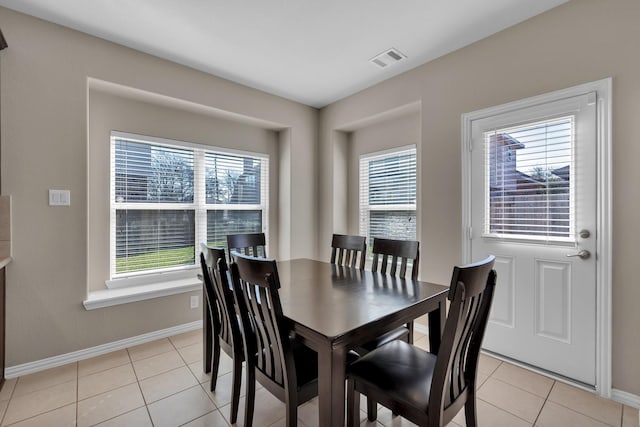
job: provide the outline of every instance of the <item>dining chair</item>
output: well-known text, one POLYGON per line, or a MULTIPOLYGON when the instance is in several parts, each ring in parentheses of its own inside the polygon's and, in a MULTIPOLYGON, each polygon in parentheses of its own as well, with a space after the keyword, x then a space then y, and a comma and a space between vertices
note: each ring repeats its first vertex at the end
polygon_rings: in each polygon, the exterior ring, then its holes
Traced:
POLYGON ((233 291, 230 286, 227 273, 228 269, 225 256, 225 250, 221 248, 212 248, 201 243, 201 262, 205 292, 212 321, 211 329, 213 337, 210 390, 215 392, 220 361, 220 349, 232 358, 233 363, 232 374, 232 387, 230 415, 230 420, 232 424, 236 422, 240 395, 242 371, 242 365, 245 360, 241 326, 236 312, 233 291))
MULTIPOLYGON (((332 239, 332 249, 330 261, 333 264, 354 268, 365 269, 366 253, 366 237, 362 236, 333 234, 332 239), (356 261, 359 255, 360 261, 356 261)), ((399 327, 380 336, 354 350, 359 354, 363 354, 383 344, 396 339, 408 339, 409 333, 409 329, 405 327, 399 327)))
MULTIPOLYGON (((347 367, 347 393, 348 427, 359 425, 359 397, 361 393, 414 423, 421 426, 443 426, 450 422, 464 405, 467 427, 477 426, 476 394, 476 376, 480 349, 488 318, 496 282, 496 274, 493 268, 495 258, 491 256, 478 263, 454 267, 448 297, 450 305, 438 354, 433 354, 406 342, 397 340, 371 351, 347 367)), ((373 421, 377 418, 376 405, 368 406, 368 420, 373 421)))
POLYGON ((385 274, 396 275, 401 278, 405 278, 409 261, 411 261, 411 279, 415 280, 418 278, 419 256, 419 241, 374 238, 373 243, 373 259, 371 268, 373 272, 377 271, 380 264, 380 273, 385 274), (401 268, 398 271, 398 262, 401 268))
POLYGON ((286 404, 286 426, 297 426, 297 406, 318 395, 317 353, 291 336, 287 320, 283 314, 278 290, 280 286, 276 260, 253 257, 234 252, 233 257, 235 261, 231 265, 231 273, 236 301, 238 305, 244 333, 244 342, 246 365, 246 385, 245 426, 252 426, 255 398, 255 380, 286 404))
POLYGON ((366 251, 366 237, 362 236, 347 235, 337 234, 333 234, 331 247, 332 247, 330 262, 337 265, 348 266, 352 268, 356 268, 356 266, 361 270, 365 269, 366 251), (358 263, 357 259, 359 255, 360 259, 358 263))
POLYGON ((251 255, 257 257, 267 257, 266 250, 266 238, 264 233, 243 233, 241 234, 230 234, 226 236, 227 242, 227 248, 229 255, 229 260, 231 263, 231 252, 234 251, 247 255, 251 255))
POLYGON ((219 350, 219 341, 212 338, 217 336, 218 326, 220 318, 213 284, 212 283, 212 271, 210 271, 208 265, 216 265, 212 257, 217 256, 218 252, 209 253, 208 247, 205 243, 201 243, 200 260, 201 268, 201 272, 197 274, 197 278, 203 283, 203 300, 205 303, 203 309, 207 311, 203 313, 203 322, 208 321, 209 325, 203 325, 204 363, 203 369, 205 373, 211 373, 213 356, 214 352, 219 350), (207 328, 210 332, 206 333, 207 328))
MULTIPOLYGON (((374 238, 372 251, 373 255, 373 259, 371 268, 372 272, 377 272, 379 266, 381 274, 387 274, 398 277, 402 279, 406 277, 409 260, 411 263, 411 279, 417 280, 418 276, 419 252, 419 241, 386 239, 382 238, 374 238), (400 267, 398 270, 398 263, 400 267)), ((363 346, 364 349, 370 350, 397 339, 404 339, 413 344, 414 326, 413 321, 406 325, 381 336, 376 340, 363 346)))
MULTIPOLYGON (((414 241, 373 238, 373 259, 371 268, 372 272, 377 272, 380 265, 380 274, 387 274, 404 279, 407 272, 408 261, 412 261, 411 270, 411 279, 417 280, 418 273, 419 251, 419 242, 414 241), (400 269, 396 268, 400 262, 400 269)), ((399 327, 379 336, 375 339, 362 345, 354 350, 359 354, 363 354, 376 348, 393 341, 401 339, 413 344, 414 326, 413 321, 403 326, 399 327)))

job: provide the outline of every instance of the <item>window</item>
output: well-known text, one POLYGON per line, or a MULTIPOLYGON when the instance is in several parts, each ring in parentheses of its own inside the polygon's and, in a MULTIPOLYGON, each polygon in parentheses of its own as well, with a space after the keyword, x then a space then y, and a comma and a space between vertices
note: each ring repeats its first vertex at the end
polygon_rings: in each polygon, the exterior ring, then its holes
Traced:
POLYGON ((372 247, 373 237, 388 238, 407 240, 416 240, 416 147, 405 147, 397 150, 368 154, 360 157, 360 234, 370 237, 369 247, 372 247))
POLYGON ((505 238, 509 237, 563 241, 572 239, 573 203, 572 168, 572 143, 575 133, 574 116, 568 116, 549 120, 493 130, 484 133, 488 170, 485 176, 490 181, 487 187, 491 191, 487 194, 488 220, 485 224, 485 235, 505 238))
POLYGON ((200 241, 217 246, 226 246, 226 234, 245 232, 266 232, 268 207, 268 156, 219 150, 209 146, 202 146, 142 136, 113 132, 111 138, 111 280, 107 283, 111 287, 125 286, 131 282, 117 280, 145 274, 184 270, 200 266, 196 256, 200 241))

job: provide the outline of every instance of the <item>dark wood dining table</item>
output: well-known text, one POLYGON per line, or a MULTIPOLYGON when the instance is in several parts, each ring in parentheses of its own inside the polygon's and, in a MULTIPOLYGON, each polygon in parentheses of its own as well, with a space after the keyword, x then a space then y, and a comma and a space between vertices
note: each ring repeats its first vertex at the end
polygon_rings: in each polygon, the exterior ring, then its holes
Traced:
POLYGON ((368 271, 338 266, 329 263, 306 259, 277 262, 281 284, 280 295, 284 313, 291 322, 291 328, 306 345, 318 352, 318 380, 319 426, 344 426, 346 360, 348 351, 375 338, 385 332, 395 328, 428 313, 430 350, 437 353, 446 314, 445 306, 448 287, 430 283, 398 278, 368 271))
MULTIPOLYGON (((386 332, 428 313, 429 341, 430 351, 437 353, 446 315, 445 305, 448 287, 432 283, 400 278, 308 259, 297 259, 277 262, 281 286, 279 293, 284 313, 291 323, 291 329, 303 343, 318 352, 318 384, 319 426, 343 426, 345 406, 345 379, 347 355, 350 350, 371 340, 386 332)), ((205 330, 205 348, 208 346, 205 330)))

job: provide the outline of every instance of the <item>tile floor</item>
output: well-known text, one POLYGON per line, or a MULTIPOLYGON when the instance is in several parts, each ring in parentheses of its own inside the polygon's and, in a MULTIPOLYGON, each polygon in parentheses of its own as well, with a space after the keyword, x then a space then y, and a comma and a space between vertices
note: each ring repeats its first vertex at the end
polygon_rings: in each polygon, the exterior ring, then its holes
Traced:
MULTIPOLYGON (((198 330, 7 381, 0 393, 0 426, 26 427, 91 426, 115 427, 160 426, 228 426, 231 361, 223 354, 216 393, 209 393, 209 376, 202 372, 202 333, 198 330)), ((479 372, 478 407, 480 427, 557 426, 599 426, 638 427, 638 410, 596 396, 487 356, 482 356, 479 372)), ((284 426, 284 405, 264 389, 258 388, 254 426, 284 426)), ((408 426, 413 425, 399 417, 392 418, 388 410, 380 409, 377 423, 367 423, 365 411, 361 413, 362 426, 408 426)), ((317 401, 313 400, 299 407, 299 426, 316 426, 318 422, 317 401)), ((455 418, 450 427, 465 426, 463 413, 455 418)), ((244 401, 241 397, 238 425, 242 425, 244 401)), ((427 337, 418 336, 416 345, 427 346, 427 337)))

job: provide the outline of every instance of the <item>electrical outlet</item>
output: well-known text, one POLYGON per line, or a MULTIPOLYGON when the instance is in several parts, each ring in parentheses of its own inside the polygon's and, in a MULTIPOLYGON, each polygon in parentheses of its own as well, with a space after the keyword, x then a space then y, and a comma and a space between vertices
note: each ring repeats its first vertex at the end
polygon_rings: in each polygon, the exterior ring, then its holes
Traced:
POLYGON ((191 309, 198 308, 199 306, 199 296, 195 295, 194 295, 190 297, 190 307, 191 309))

